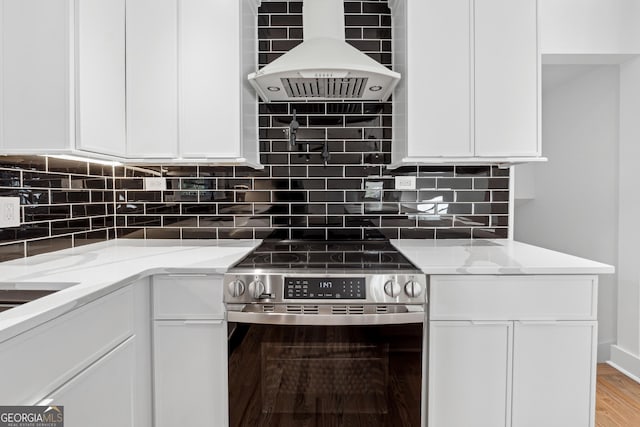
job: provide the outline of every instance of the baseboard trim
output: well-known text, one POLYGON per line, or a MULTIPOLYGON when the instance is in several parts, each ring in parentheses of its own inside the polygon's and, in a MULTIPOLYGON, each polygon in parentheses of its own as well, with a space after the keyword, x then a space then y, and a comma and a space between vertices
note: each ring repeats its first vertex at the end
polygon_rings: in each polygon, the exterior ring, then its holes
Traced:
POLYGON ((611 358, 607 363, 627 376, 640 384, 640 357, 637 356, 623 349, 616 345, 611 345, 611 358))

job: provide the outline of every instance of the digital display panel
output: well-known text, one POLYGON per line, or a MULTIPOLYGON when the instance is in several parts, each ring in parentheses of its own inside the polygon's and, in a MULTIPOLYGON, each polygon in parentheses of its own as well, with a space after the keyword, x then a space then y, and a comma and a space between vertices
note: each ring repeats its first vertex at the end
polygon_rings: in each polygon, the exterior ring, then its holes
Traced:
POLYGON ((341 277, 322 278, 300 277, 284 277, 284 299, 366 299, 366 293, 365 278, 361 277, 339 278, 341 277))

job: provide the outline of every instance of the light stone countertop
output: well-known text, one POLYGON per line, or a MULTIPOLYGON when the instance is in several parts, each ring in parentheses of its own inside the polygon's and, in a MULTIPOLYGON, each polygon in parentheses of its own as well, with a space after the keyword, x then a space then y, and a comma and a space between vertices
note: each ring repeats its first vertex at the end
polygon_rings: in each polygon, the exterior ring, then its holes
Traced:
POLYGON ((613 266, 511 240, 427 240, 408 239, 404 240, 391 240, 392 244, 427 275, 483 274, 488 275, 549 274, 612 274, 615 270, 613 266))
POLYGON ((62 290, 13 309, 0 313, 0 342, 5 340, 138 280, 156 274, 194 273, 199 274, 222 274, 230 266, 247 254, 261 242, 260 240, 148 240, 118 239, 0 263, 0 289, 45 289, 49 288, 62 290))
MULTIPOLYGON (((60 291, 10 310, 0 313, 0 343, 5 340, 138 280, 156 274, 220 274, 260 244, 261 240, 149 240, 119 239, 0 263, 0 289, 19 289, 40 288, 61 289, 60 291)), ((612 266, 509 240, 391 240, 392 244, 427 274, 609 274, 615 272, 612 266)))

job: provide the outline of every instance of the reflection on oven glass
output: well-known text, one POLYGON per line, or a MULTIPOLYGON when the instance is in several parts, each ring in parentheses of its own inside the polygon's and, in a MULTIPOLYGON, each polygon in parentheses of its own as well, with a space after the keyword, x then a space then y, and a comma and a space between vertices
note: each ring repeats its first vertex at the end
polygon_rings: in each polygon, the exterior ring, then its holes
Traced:
POLYGON ((283 345, 275 343, 263 343, 261 351, 262 357, 262 371, 266 380, 262 384, 262 413, 314 414, 319 412, 329 414, 387 414, 389 349, 387 344, 371 345, 359 343, 349 343, 329 342, 320 344, 306 345, 283 345), (301 389, 305 390, 306 399, 302 402, 298 402, 297 397, 301 389))
POLYGON ((308 426, 312 427, 327 426, 419 426, 421 418, 422 360, 423 324, 350 326, 290 326, 230 324, 229 386, 230 426, 308 426))

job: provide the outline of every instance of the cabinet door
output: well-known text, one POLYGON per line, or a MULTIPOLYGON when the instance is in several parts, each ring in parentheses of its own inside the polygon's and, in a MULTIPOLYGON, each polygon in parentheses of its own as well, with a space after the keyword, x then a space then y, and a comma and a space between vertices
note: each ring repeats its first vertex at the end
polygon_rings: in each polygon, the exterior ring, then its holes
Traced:
POLYGON ((69 0, 1 0, 0 39, 2 43, 0 53, 0 140, 5 150, 25 152, 48 152, 68 150, 74 137, 71 116, 73 101, 70 83, 72 54, 71 27, 72 13, 69 0))
POLYGON ((512 322, 478 323, 459 321, 431 321, 429 328, 429 362, 428 425, 440 427, 496 427, 509 425, 511 353, 512 322))
POLYGON ((407 2, 407 52, 408 72, 403 78, 408 79, 407 86, 408 141, 409 157, 473 156, 471 122, 472 112, 471 15, 471 0, 424 0, 417 2, 407 2))
POLYGON ((126 5, 126 80, 127 102, 127 152, 129 157, 152 158, 172 158, 177 156, 178 126, 178 78, 177 33, 178 11, 177 0, 127 0, 126 5))
POLYGON ((154 328, 155 427, 173 427, 182 425, 193 427, 207 427, 213 425, 228 426, 227 363, 227 324, 222 320, 202 321, 155 321, 154 328))
POLYGON ((76 24, 77 65, 76 70, 76 112, 77 126, 76 148, 97 153, 124 156, 126 151, 125 98, 125 0, 75 0, 76 24))
POLYGON ((240 61, 240 19, 239 15, 240 3, 236 0, 181 0, 179 4, 180 88, 180 151, 183 158, 227 158, 240 156, 240 119, 241 111, 240 104, 241 78, 240 61))
POLYGON ((134 336, 109 353, 65 384, 47 398, 47 404, 64 406, 65 426, 70 427, 109 427, 118 426, 122 427, 133 426, 134 409, 133 404, 135 396, 133 392, 134 388, 134 336))
POLYGON ((537 0, 475 0, 475 156, 536 156, 540 154, 538 139, 538 106, 539 70, 537 34, 537 0))
POLYGON ((597 327, 595 322, 558 322, 554 323, 532 322, 516 322, 514 336, 513 391, 513 427, 568 427, 591 427, 594 421, 596 346, 597 327))

